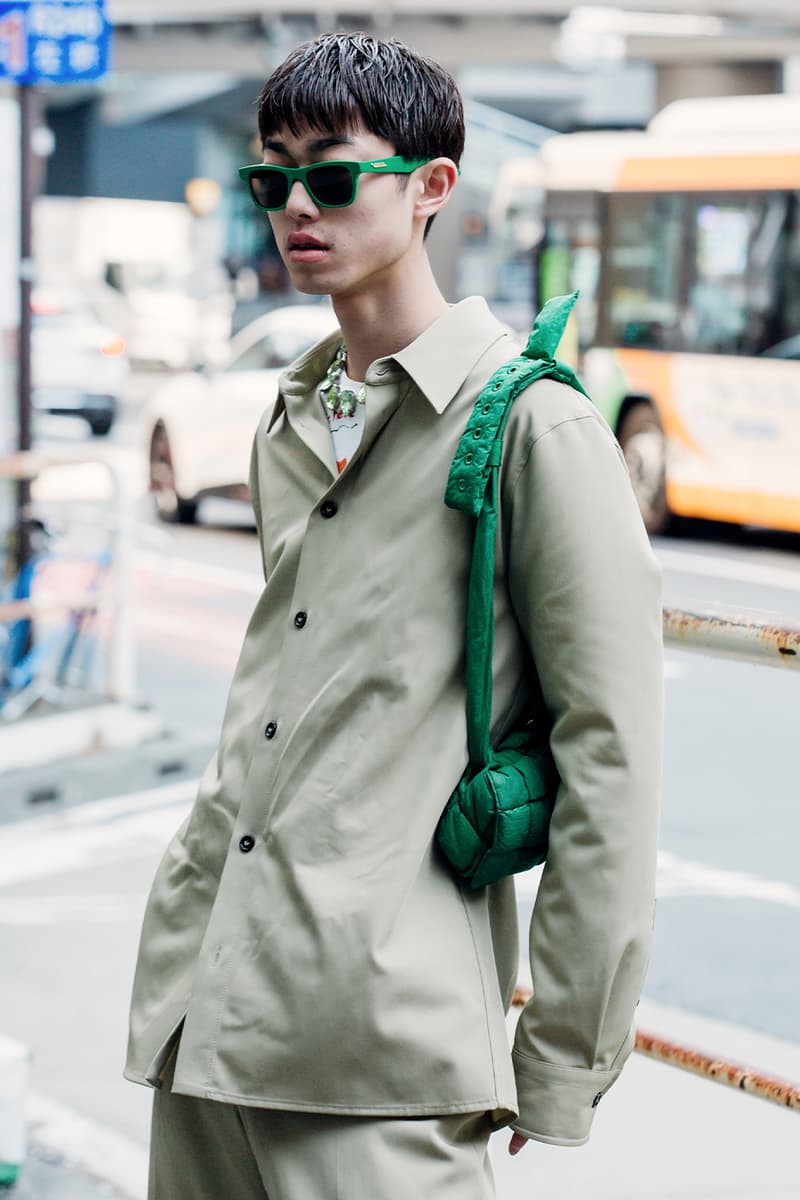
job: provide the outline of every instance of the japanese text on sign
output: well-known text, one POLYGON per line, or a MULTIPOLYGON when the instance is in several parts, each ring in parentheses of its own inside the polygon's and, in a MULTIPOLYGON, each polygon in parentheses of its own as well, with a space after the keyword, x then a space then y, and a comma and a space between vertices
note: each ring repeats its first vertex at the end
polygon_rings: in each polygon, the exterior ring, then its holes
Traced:
POLYGON ((20 0, 0 0, 0 76, 10 77, 21 83, 69 83, 97 78, 108 70, 110 28, 105 16, 103 0, 20 0))

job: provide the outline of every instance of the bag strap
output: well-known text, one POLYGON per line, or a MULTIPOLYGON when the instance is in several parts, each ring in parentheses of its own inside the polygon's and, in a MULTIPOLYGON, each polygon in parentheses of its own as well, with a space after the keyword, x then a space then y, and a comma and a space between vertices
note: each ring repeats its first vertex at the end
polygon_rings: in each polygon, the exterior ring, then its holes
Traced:
POLYGON ((523 352, 496 370, 478 396, 451 465, 445 496, 445 505, 477 517, 468 591, 466 632, 467 730, 471 764, 479 769, 493 762, 490 734, 494 624, 493 594, 499 471, 502 458, 502 438, 513 399, 538 378, 551 377, 587 394, 571 368, 553 358, 579 293, 550 299, 537 317, 523 352))

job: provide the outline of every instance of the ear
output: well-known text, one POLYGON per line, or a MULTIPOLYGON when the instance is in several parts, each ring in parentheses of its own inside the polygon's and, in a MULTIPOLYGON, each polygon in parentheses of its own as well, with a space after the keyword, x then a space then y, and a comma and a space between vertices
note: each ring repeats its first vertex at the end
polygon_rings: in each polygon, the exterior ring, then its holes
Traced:
POLYGON ((458 177, 458 170, 451 158, 439 157, 421 167, 413 176, 412 186, 415 190, 414 209, 414 216, 425 222, 447 204, 458 177))

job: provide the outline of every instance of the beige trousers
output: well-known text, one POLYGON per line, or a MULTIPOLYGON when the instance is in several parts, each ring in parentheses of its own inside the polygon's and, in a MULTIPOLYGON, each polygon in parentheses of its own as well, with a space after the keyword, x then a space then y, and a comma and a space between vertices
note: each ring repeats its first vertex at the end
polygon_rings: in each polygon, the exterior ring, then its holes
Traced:
POLYGON ((173 1063, 169 1063, 162 1087, 154 1094, 148 1200, 493 1200, 495 1193, 488 1153, 489 1117, 482 1113, 413 1118, 341 1116, 263 1109, 195 1098, 171 1093, 173 1063))

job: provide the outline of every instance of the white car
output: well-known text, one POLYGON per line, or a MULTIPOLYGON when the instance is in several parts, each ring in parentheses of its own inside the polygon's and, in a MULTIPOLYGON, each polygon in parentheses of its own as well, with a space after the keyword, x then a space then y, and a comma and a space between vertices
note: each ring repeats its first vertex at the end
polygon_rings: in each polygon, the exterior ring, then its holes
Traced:
POLYGON ((271 311, 250 323, 230 340, 221 363, 176 376, 157 393, 146 409, 150 488, 158 515, 167 522, 194 523, 200 499, 210 495, 249 501, 248 477, 252 441, 260 416, 275 399, 280 372, 306 350, 335 330, 338 322, 327 304, 290 306, 271 311))
POLYGON ((32 296, 32 402, 35 409, 46 413, 79 416, 87 422, 94 435, 105 435, 110 431, 129 378, 129 363, 124 340, 115 332, 99 323, 86 301, 77 293, 38 291, 32 296))

